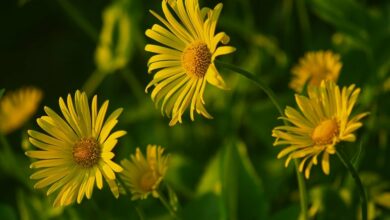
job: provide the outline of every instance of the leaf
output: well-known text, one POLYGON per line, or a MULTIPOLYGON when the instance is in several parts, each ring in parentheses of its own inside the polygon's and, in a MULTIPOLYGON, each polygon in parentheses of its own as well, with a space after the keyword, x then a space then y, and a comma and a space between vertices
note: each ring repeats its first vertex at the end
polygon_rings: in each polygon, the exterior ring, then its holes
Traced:
POLYGON ((189 220, 210 219, 223 219, 220 210, 220 198, 218 195, 211 193, 207 193, 191 201, 185 208, 180 215, 183 219, 189 220))
POLYGON ((314 11, 319 17, 335 26, 338 29, 353 38, 361 47, 366 48, 369 40, 369 33, 367 32, 367 28, 369 25, 370 18, 366 10, 359 4, 355 1, 351 0, 311 0, 309 1, 314 11))
POLYGON ((246 147, 244 144, 232 139, 229 144, 222 148, 209 164, 199 184, 197 193, 200 195, 207 193, 213 193, 221 197, 220 203, 223 216, 223 218, 236 219, 267 219, 268 215, 268 206, 261 180, 257 174, 247 154, 246 147))
POLYGON ((271 220, 277 220, 294 219, 298 219, 299 213, 300 213, 300 209, 299 205, 292 205, 279 211, 271 217, 271 220))

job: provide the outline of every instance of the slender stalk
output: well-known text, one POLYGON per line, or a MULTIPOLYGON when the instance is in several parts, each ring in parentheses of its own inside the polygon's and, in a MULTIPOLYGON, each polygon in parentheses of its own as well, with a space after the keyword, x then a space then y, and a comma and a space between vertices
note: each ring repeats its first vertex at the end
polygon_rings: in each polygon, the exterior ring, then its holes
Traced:
POLYGON ((140 219, 141 220, 145 220, 145 218, 143 213, 140 207, 138 206, 135 207, 135 208, 138 215, 140 219))
POLYGON ((135 76, 133 72, 126 68, 120 71, 120 72, 122 76, 127 84, 129 88, 133 93, 136 98, 139 102, 143 102, 141 101, 144 100, 144 93, 142 92, 144 89, 143 87, 135 76))
POLYGON ((250 80, 257 85, 260 89, 264 91, 269 98, 277 109, 280 115, 283 115, 283 112, 281 108, 276 99, 276 96, 272 90, 261 81, 257 78, 251 73, 238 67, 231 64, 220 62, 222 61, 215 60, 214 63, 224 68, 226 68, 231 70, 241 75, 250 80))
MULTIPOLYGON (((232 70, 233 71, 243 76, 251 81, 256 84, 259 88, 265 92, 268 97, 272 102, 278 111, 280 115, 284 115, 282 109, 277 101, 275 93, 266 85, 259 79, 255 77, 255 75, 247 71, 233 65, 219 61, 215 60, 214 63, 221 67, 232 70)), ((303 220, 307 220, 308 218, 308 199, 307 194, 304 177, 303 176, 301 172, 299 172, 298 163, 297 159, 294 159, 294 163, 297 177, 300 196, 301 215, 303 220)))
POLYGON ((19 166, 15 166, 16 162, 17 164, 15 156, 7 139, 4 135, 5 134, 0 133, 0 142, 3 147, 4 151, 0 153, 3 154, 4 160, 1 162, 6 162, 4 163, 5 167, 3 168, 7 169, 10 173, 11 174, 16 177, 23 181, 24 179, 20 177, 21 172, 14 172, 15 170, 13 169, 19 169, 19 166))
POLYGON ((0 140, 2 147, 3 145, 4 151, 7 155, 8 153, 8 156, 12 155, 12 153, 10 145, 7 140, 5 136, 3 135, 5 134, 0 133, 0 140))
MULTIPOLYGON (((121 178, 119 176, 117 179, 120 184, 123 188, 126 194, 126 195, 131 196, 131 193, 123 182, 121 178)), ((137 213, 140 220, 144 220, 145 218, 143 213, 141 209, 138 205, 135 205, 134 207, 137 213)))
POLYGON ((357 186, 361 199, 362 207, 361 211, 362 215, 362 220, 367 220, 367 200, 365 190, 360 178, 356 170, 350 161, 346 159, 346 157, 342 152, 336 151, 337 156, 350 173, 354 180, 357 186))
POLYGON ((92 73, 84 84, 82 88, 83 88, 83 92, 84 91, 87 93, 88 97, 92 95, 101 83, 106 76, 107 74, 97 71, 96 71, 92 73))
POLYGON ((298 0, 296 1, 297 7, 298 16, 302 32, 305 39, 305 40, 309 42, 310 45, 311 41, 311 37, 310 22, 308 17, 307 8, 306 10, 305 0, 298 0))
POLYGON ((170 213, 173 218, 174 216, 174 218, 179 220, 181 218, 179 218, 174 210, 168 202, 164 195, 159 191, 157 191, 158 197, 161 202, 169 212, 170 213))
POLYGON ((95 42, 98 40, 98 33, 95 28, 91 25, 89 21, 83 17, 81 13, 77 10, 77 8, 72 5, 68 0, 58 0, 59 4, 69 17, 95 42))
POLYGON ((299 170, 298 168, 299 166, 298 160, 296 159, 294 159, 295 170, 296 172, 299 190, 300 198, 301 213, 302 219, 306 220, 309 219, 308 211, 307 206, 308 208, 308 200, 306 187, 305 180, 302 174, 299 170))

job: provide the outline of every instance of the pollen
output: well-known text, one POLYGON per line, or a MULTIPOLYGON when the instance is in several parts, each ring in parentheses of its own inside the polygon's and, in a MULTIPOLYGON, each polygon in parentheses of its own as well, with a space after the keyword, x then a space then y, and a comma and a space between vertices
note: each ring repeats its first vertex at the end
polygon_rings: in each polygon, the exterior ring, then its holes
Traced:
POLYGON ((315 143, 317 145, 322 145, 331 144, 333 140, 334 137, 338 135, 339 131, 338 125, 336 121, 333 119, 329 119, 324 121, 323 121, 316 127, 315 128, 312 134, 312 139, 315 143))
POLYGON ((98 143, 95 139, 91 138, 83 138, 74 144, 72 153, 74 161, 80 166, 84 168, 89 168, 97 164, 100 158, 101 149, 98 143))
POLYGON ((205 43, 201 41, 196 41, 185 48, 182 55, 182 64, 188 75, 193 76, 199 77, 200 78, 204 77, 208 69, 211 62, 212 55, 209 49, 205 43))

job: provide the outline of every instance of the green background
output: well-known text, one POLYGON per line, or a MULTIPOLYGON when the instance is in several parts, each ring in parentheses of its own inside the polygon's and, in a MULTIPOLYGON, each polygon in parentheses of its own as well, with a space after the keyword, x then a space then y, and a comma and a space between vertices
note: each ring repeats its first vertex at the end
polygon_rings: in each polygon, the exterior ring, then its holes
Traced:
MULTIPOLYGON (((138 147, 144 150, 147 144, 159 144, 172 156, 165 187, 169 185, 174 192, 170 197, 183 219, 297 219, 299 212, 299 198, 297 182, 293 167, 284 168, 284 161, 275 158, 281 148, 273 147, 272 128, 282 123, 275 108, 263 92, 252 83, 232 72, 220 68, 221 75, 231 90, 224 91, 208 86, 205 94, 206 108, 215 117, 212 121, 197 116, 195 122, 191 122, 186 111, 183 124, 169 128, 169 119, 162 116, 144 89, 153 76, 147 74, 147 61, 151 54, 144 51, 144 46, 152 41, 144 36, 144 31, 159 22, 147 11, 151 9, 162 15, 160 0, 94 1, 54 0, 2 1, 0 9, 0 87, 10 91, 30 84, 44 90, 44 98, 35 118, 44 114, 43 105, 59 111, 58 98, 81 89, 93 73, 103 74, 94 59, 103 23, 102 14, 109 6, 124 9, 130 23, 129 38, 124 57, 128 64, 104 72, 105 77, 95 91, 101 104, 106 99, 110 100, 109 112, 121 106, 125 109, 116 128, 128 131, 115 148, 117 162, 129 156, 138 147)), ((287 86, 291 76, 290 69, 307 51, 330 50, 340 54, 343 65, 339 81, 340 85, 356 84, 362 91, 355 112, 370 111, 370 115, 364 121, 364 127, 358 130, 358 141, 337 147, 346 153, 356 166, 367 190, 370 216, 376 219, 390 219, 390 201, 379 203, 380 197, 390 193, 390 151, 389 142, 390 98, 388 85, 390 74, 390 1, 368 0, 226 0, 217 29, 230 35, 230 45, 237 47, 237 52, 219 59, 250 71, 274 90, 280 104, 295 106, 293 91, 287 86)), ((28 167, 30 162, 21 146, 30 147, 26 141, 26 129, 38 129, 33 118, 23 128, 8 135, 15 160, 0 154, 0 219, 140 219, 140 209, 146 219, 170 219, 169 214, 157 200, 150 197, 146 200, 132 202, 129 196, 122 195, 117 201, 105 186, 102 192, 95 188, 92 200, 84 199, 81 205, 75 204, 65 208, 52 209, 53 197, 46 198, 44 190, 34 190, 28 177, 32 172, 28 167)), ((360 210, 359 197, 352 179, 336 157, 331 157, 331 172, 329 176, 324 175, 318 165, 313 168, 307 184, 314 219, 356 219, 360 210)), ((117 44, 120 31, 116 26, 112 33, 113 45, 117 44)), ((201 7, 214 7, 219 1, 200 1, 201 7)), ((115 46, 109 49, 115 51, 115 46)))

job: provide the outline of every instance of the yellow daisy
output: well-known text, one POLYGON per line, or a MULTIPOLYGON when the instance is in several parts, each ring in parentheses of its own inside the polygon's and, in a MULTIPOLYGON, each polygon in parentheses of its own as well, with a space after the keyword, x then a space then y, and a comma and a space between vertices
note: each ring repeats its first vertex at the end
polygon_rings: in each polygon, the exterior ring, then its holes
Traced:
POLYGON ((163 156, 164 149, 162 147, 154 145, 148 145, 147 148, 146 159, 138 147, 135 154, 130 156, 131 161, 125 159, 121 161, 121 165, 123 166, 124 170, 120 174, 121 179, 124 181, 125 187, 129 188, 133 195, 131 200, 142 199, 146 199, 150 192, 154 197, 158 197, 157 189, 160 183, 163 179, 167 170, 168 166, 168 156, 163 156))
POLYGON ((308 88, 308 97, 296 94, 295 98, 300 111, 288 106, 285 110, 285 117, 280 118, 291 123, 290 125, 279 126, 273 129, 272 136, 276 138, 273 146, 284 145, 289 145, 279 153, 277 157, 280 158, 288 155, 285 165, 287 167, 291 159, 298 158, 302 158, 298 169, 302 172, 307 161, 311 160, 306 166, 305 173, 305 177, 309 178, 311 167, 317 164, 317 158, 322 152, 322 169, 324 173, 328 175, 330 171, 329 160, 329 155, 336 153, 335 145, 342 141, 354 142, 356 139, 354 132, 363 124, 358 121, 369 113, 362 113, 355 116, 350 119, 350 115, 361 90, 353 85, 341 89, 332 81, 323 81, 319 87, 314 87, 308 88))
POLYGON ((330 51, 319 51, 315 52, 310 52, 306 53, 304 57, 300 59, 299 64, 293 67, 292 70, 293 77, 289 85, 290 87, 298 93, 301 93, 306 83, 308 87, 315 86, 319 86, 322 80, 329 80, 337 82, 342 65, 340 61, 340 56, 330 51))
POLYGON ((36 111, 42 98, 43 94, 41 90, 37 88, 33 87, 26 87, 15 91, 7 93, 0 101, 0 133, 7 134, 18 129, 30 118, 31 118, 36 111))
POLYGON ((214 61, 217 56, 228 54, 233 52, 236 48, 229 46, 218 46, 219 43, 226 44, 229 42, 229 38, 226 34, 222 32, 215 34, 216 25, 222 8, 222 3, 219 3, 214 9, 204 8, 200 9, 198 0, 162 0, 162 7, 165 19, 152 11, 151 12, 165 27, 156 24, 150 29, 146 30, 146 36, 163 45, 158 45, 150 44, 146 45, 145 50, 156 54, 149 59, 148 64, 148 73, 156 71, 153 80, 146 86, 146 91, 152 86, 154 86, 151 96, 152 100, 158 105, 162 101, 161 108, 162 114, 172 118, 170 122, 170 126, 174 125, 178 122, 182 123, 182 115, 186 109, 190 106, 190 117, 193 122, 195 111, 207 118, 213 118, 205 109, 203 96, 205 88, 207 82, 221 89, 226 89, 226 85, 215 66, 214 61), (170 5, 171 9, 168 8, 167 3, 170 5), (172 10, 176 14, 171 14, 172 10))
POLYGON ((97 105, 97 95, 93 97, 91 108, 89 108, 87 94, 76 91, 73 101, 69 93, 66 102, 60 97, 59 104, 63 118, 48 107, 43 108, 47 115, 37 119, 37 123, 47 134, 32 130, 28 131, 30 143, 40 149, 33 151, 27 151, 25 155, 38 160, 30 165, 31 168, 41 169, 30 176, 31 179, 40 180, 33 186, 36 188, 42 188, 50 186, 47 192, 47 196, 59 190, 54 202, 54 206, 65 206, 71 204, 76 200, 80 203, 85 195, 90 200, 95 183, 100 190, 103 186, 103 177, 107 182, 111 190, 115 197, 119 197, 118 187, 115 181, 116 177, 114 172, 121 172, 123 168, 112 161, 114 154, 111 150, 115 147, 118 138, 126 134, 126 131, 118 131, 110 133, 119 120, 117 120, 123 109, 116 109, 105 121, 105 117, 109 102, 105 101, 99 111, 97 105))

